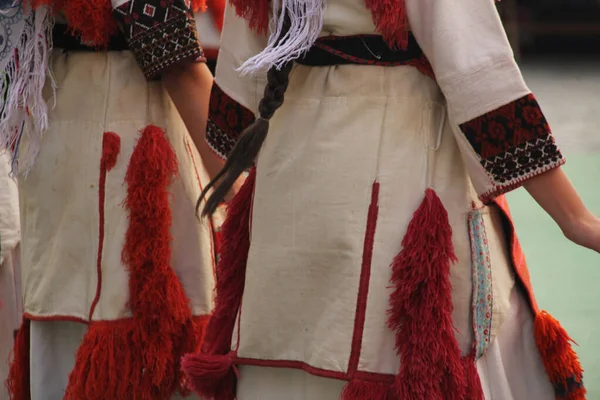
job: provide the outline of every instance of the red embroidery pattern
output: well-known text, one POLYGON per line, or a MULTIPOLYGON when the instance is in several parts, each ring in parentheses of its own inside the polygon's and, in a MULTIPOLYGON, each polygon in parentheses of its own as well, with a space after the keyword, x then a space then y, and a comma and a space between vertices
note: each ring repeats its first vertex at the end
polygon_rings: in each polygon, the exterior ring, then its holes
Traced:
POLYGON ((549 126, 533 94, 529 94, 495 110, 460 125, 461 129, 475 151, 480 157, 482 165, 498 185, 510 185, 516 181, 521 181, 524 177, 532 176, 542 170, 547 170, 562 163, 563 157, 556 145, 549 126))
POLYGON ((220 157, 225 159, 232 149, 243 130, 251 124, 255 119, 254 113, 230 97, 215 83, 212 88, 210 102, 206 138, 208 144, 215 153, 220 157))
POLYGON ((154 77, 167 67, 185 59, 194 59, 198 61, 206 61, 198 37, 190 0, 130 0, 113 11, 116 20, 119 27, 126 35, 131 49, 134 53, 139 64, 147 78, 150 79, 154 77))

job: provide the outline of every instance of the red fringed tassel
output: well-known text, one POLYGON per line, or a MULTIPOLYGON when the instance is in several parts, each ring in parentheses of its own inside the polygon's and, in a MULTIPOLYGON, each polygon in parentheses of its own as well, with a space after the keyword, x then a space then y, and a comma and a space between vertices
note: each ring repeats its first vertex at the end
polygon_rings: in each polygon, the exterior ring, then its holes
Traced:
POLYGON ((465 400, 485 400, 480 378, 478 372, 475 358, 474 354, 470 354, 472 355, 467 356, 462 359, 464 372, 465 374, 467 387, 466 388, 466 395, 465 400))
POLYGON ((572 340, 559 322, 548 313, 544 311, 537 315, 534 324, 534 332, 536 343, 547 373, 555 389, 557 400, 586 400, 586 390, 583 384, 583 370, 577 355, 571 345, 572 340))
POLYGON ((269 19, 269 15, 271 8, 271 4, 269 0, 230 0, 231 5, 234 7, 238 16, 244 18, 248 21, 250 28, 260 34, 266 34, 268 30, 269 19))
POLYGON ((204 12, 207 8, 207 1, 205 0, 192 0, 192 10, 195 12, 204 12))
POLYGON ((423 202, 415 213, 402 242, 403 249, 392 264, 392 282, 394 290, 390 297, 389 327, 396 332, 396 347, 401 359, 401 366, 393 388, 395 399, 462 400, 466 392, 466 383, 459 346, 454 334, 455 330, 452 319, 453 308, 450 277, 450 263, 456 261, 452 240, 452 232, 446 211, 437 194, 432 189, 427 189, 423 202))
POLYGON ((30 320, 24 319, 16 337, 13 353, 13 357, 6 384, 10 400, 30 400, 30 348, 30 320))
POLYGON ((341 394, 340 400, 385 400, 389 399, 390 385, 383 382, 372 382, 353 379, 346 384, 341 394))
POLYGON ((164 132, 157 127, 149 126, 144 130, 132 155, 126 176, 128 191, 125 205, 129 211, 129 223, 123 251, 123 259, 129 270, 129 304, 134 317, 121 321, 92 323, 77 354, 75 367, 70 376, 66 396, 68 400, 124 399, 137 398, 143 399, 170 398, 180 385, 183 377, 180 371, 180 360, 182 355, 198 348, 198 336, 185 293, 175 273, 171 267, 170 228, 172 219, 167 188, 177 171, 177 160, 164 132))
POLYGON ((388 44, 393 48, 397 48, 406 49, 408 44, 408 21, 405 4, 405 0, 365 0, 366 7, 372 12, 373 20, 377 30, 388 44))
POLYGON ((207 327, 202 353, 185 356, 183 363, 183 368, 193 389, 202 396, 210 399, 221 400, 231 400, 235 399, 236 372, 229 354, 231 349, 233 332, 244 289, 247 258, 250 244, 250 222, 256 171, 253 169, 242 187, 229 206, 227 212, 227 217, 222 227, 223 235, 222 253, 218 264, 217 273, 215 311, 207 327))
POLYGON ((112 5, 110 0, 31 0, 34 8, 39 6, 46 5, 51 7, 54 13, 63 12, 69 27, 74 34, 81 37, 83 41, 91 44, 100 48, 107 47, 111 37, 119 31, 115 20, 112 14, 112 5))

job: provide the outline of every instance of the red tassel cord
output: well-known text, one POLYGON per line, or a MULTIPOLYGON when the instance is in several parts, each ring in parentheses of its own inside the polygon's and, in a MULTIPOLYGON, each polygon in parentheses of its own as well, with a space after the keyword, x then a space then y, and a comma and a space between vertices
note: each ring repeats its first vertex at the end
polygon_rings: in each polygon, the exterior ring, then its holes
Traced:
POLYGON ((215 311, 207 327, 202 353, 186 355, 182 363, 183 368, 193 389, 202 397, 217 400, 235 400, 237 372, 229 355, 232 343, 232 336, 244 289, 245 281, 246 265, 250 243, 250 222, 256 171, 253 169, 242 187, 229 206, 227 212, 227 217, 222 227, 223 237, 222 251, 217 270, 215 311))
POLYGON ((453 307, 450 278, 450 263, 456 261, 452 240, 452 232, 446 211, 437 194, 432 189, 427 189, 423 202, 415 213, 402 242, 403 249, 392 264, 392 282, 394 290, 390 297, 389 327, 396 332, 396 347, 401 359, 401 367, 392 390, 395 399, 459 400, 465 399, 467 384, 458 343, 455 337, 452 316, 453 307))
POLYGON ((534 324, 534 332, 536 343, 547 373, 555 389, 556 397, 557 400, 585 400, 587 392, 583 384, 583 370, 577 355, 571 345, 572 340, 559 322, 546 312, 541 312, 536 317, 534 324))
POLYGON ((99 400, 109 398, 117 400, 140 399, 144 400, 169 398, 181 386, 180 359, 182 355, 198 348, 199 334, 192 317, 187 298, 179 281, 170 264, 171 258, 171 213, 167 188, 177 171, 176 157, 163 131, 157 127, 149 126, 144 130, 132 155, 126 176, 128 191, 125 205, 129 211, 129 226, 126 234, 123 257, 129 273, 129 304, 134 317, 125 320, 106 322, 92 322, 77 353, 75 367, 70 376, 65 400, 99 400))
POLYGON ((10 400, 31 400, 30 388, 30 320, 24 319, 20 328, 17 334, 13 351, 13 358, 10 367, 8 377, 5 383, 7 388, 10 400))

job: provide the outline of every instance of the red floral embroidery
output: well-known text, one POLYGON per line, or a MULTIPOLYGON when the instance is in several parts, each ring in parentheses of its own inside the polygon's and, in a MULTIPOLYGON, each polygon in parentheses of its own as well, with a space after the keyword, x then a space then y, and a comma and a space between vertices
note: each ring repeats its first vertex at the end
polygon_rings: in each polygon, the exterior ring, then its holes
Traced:
POLYGON ((480 157, 481 163, 497 184, 505 184, 532 174, 541 169, 547 169, 552 165, 558 165, 562 162, 563 158, 554 141, 548 124, 538 103, 532 93, 465 123, 460 126, 467 139, 475 151, 480 157))
POLYGON ((206 139, 210 147, 222 158, 226 158, 238 139, 243 130, 253 122, 255 118, 254 114, 248 109, 228 96, 215 82, 211 92, 206 139))

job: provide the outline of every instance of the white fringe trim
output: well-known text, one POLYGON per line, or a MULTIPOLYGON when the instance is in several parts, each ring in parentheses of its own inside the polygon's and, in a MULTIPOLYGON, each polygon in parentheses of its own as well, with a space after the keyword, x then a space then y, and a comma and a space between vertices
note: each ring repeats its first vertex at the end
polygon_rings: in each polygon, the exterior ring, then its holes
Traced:
POLYGON ((252 74, 266 70, 273 66, 279 69, 286 63, 299 58, 309 50, 318 38, 322 30, 324 12, 328 0, 274 0, 269 30, 270 34, 267 46, 263 51, 247 60, 238 70, 243 75, 252 74), (287 33, 280 39, 283 29, 284 18, 286 14, 290 17, 291 26, 287 33))
POLYGON ((46 102, 43 97, 43 91, 47 78, 51 79, 53 91, 55 87, 54 82, 49 72, 49 60, 52 47, 51 34, 53 25, 49 11, 46 7, 41 7, 34 11, 29 8, 23 9, 25 24, 19 43, 16 45, 13 57, 8 63, 3 72, 4 79, 0 84, 0 93, 6 93, 4 103, 0 108, 0 149, 7 149, 14 148, 11 166, 11 174, 26 175, 31 169, 39 152, 42 136, 48 128, 48 110, 46 102))

